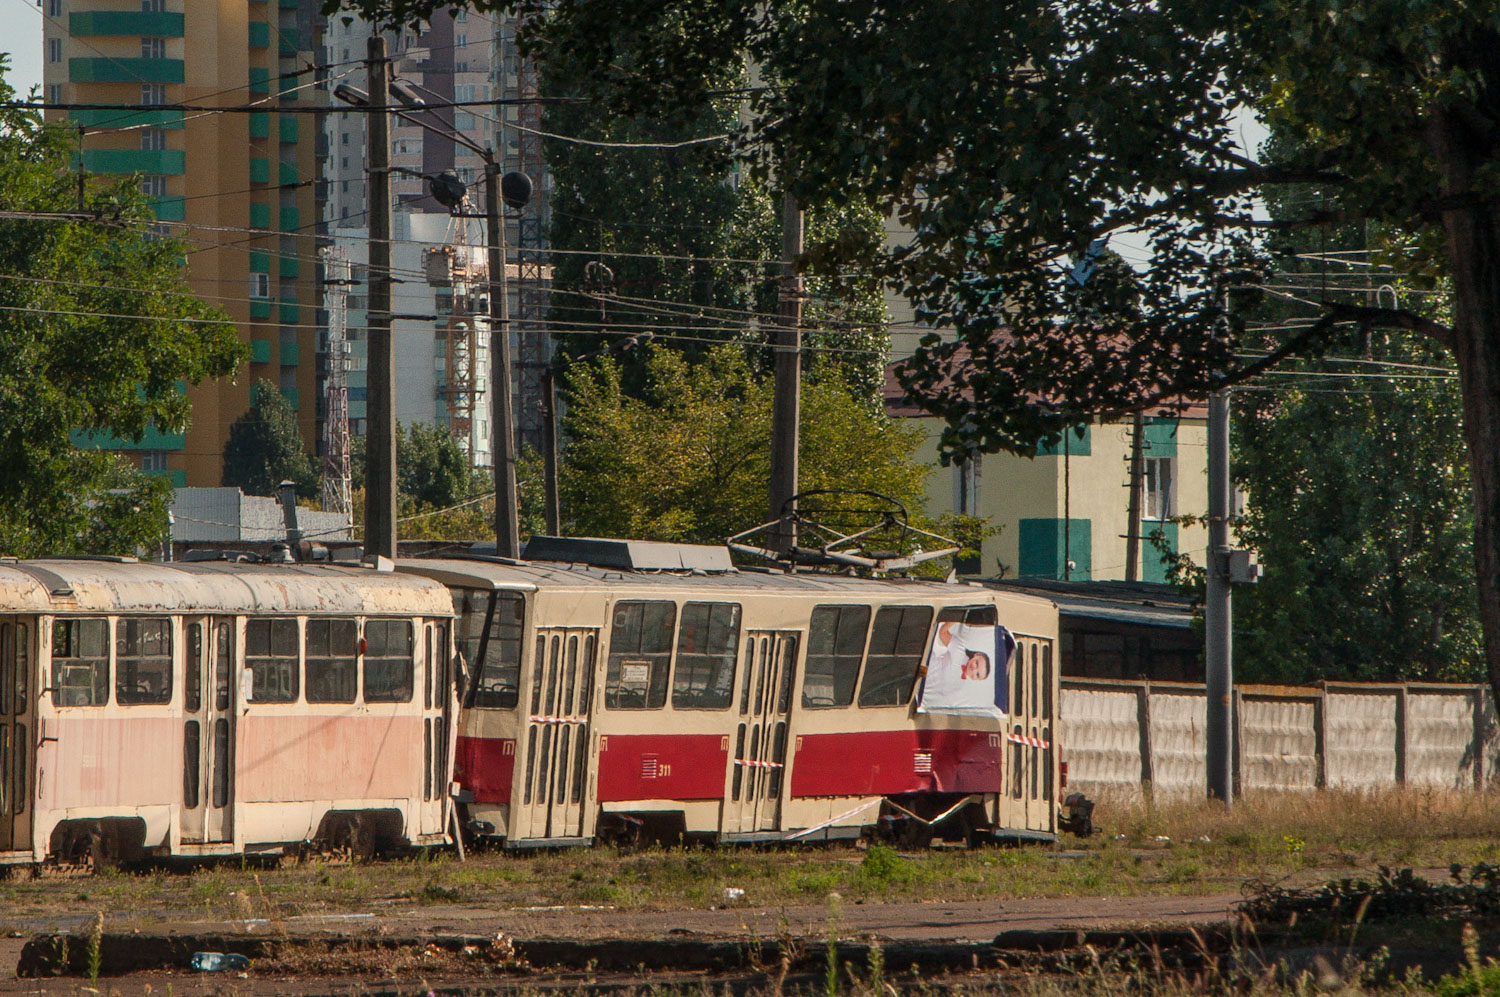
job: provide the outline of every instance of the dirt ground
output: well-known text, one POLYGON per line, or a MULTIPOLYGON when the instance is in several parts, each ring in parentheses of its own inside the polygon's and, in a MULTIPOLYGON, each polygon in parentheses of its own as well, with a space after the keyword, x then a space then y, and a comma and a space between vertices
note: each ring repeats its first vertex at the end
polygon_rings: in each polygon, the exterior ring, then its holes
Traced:
MULTIPOLYGON (((235 933, 323 938, 336 949, 341 938, 380 936, 416 937, 461 934, 479 937, 598 939, 694 938, 724 940, 796 937, 821 947, 832 930, 842 938, 877 938, 884 942, 990 942, 1002 931, 1020 929, 1074 929, 1152 925, 1206 925, 1226 921, 1240 897, 1235 893, 1196 897, 1049 898, 919 903, 873 903, 649 911, 583 907, 498 909, 473 904, 400 909, 384 904, 366 912, 292 917, 272 923, 260 918, 243 921, 170 920, 151 925, 151 934, 235 933)), ((504 986, 593 989, 642 983, 638 977, 553 972, 498 979, 492 971, 472 972, 440 960, 426 967, 405 962, 373 963, 359 975, 310 971, 285 976, 252 970, 247 976, 162 970, 98 978, 20 979, 13 972, 27 937, 0 937, 0 994, 86 994, 153 995, 416 992, 483 989, 504 986)), ((706 979, 700 974, 651 973, 651 984, 694 986, 706 979)), ((54 922, 54 927, 81 927, 54 922)))

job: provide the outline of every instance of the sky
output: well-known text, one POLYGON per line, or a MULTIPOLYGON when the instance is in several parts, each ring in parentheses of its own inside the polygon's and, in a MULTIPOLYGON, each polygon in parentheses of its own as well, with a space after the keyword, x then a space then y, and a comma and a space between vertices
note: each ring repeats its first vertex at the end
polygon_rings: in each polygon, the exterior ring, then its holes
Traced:
POLYGON ((23 98, 34 84, 40 89, 43 74, 42 11, 34 0, 0 0, 0 52, 9 52, 9 64, 5 79, 23 98))

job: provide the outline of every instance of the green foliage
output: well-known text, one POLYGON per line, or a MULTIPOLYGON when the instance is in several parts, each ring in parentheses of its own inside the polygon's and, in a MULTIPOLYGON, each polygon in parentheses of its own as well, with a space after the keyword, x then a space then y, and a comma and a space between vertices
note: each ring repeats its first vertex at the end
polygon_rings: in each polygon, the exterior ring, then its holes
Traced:
MULTIPOLYGON (((740 170, 728 141, 661 149, 603 148, 547 139, 544 150, 556 186, 550 196, 552 246, 567 251, 555 259, 554 287, 569 289, 553 295, 548 324, 564 356, 580 356, 647 328, 694 361, 713 348, 715 340, 767 341, 779 307, 781 239, 780 199, 766 183, 740 170)), ((868 259, 881 242, 882 218, 869 201, 840 197, 811 204, 806 225, 806 302, 803 315, 810 370, 823 379, 843 379, 855 395, 876 405, 889 343, 881 284, 867 268, 851 269, 850 262, 868 259)), ((722 96, 705 95, 673 107, 645 107, 623 116, 603 102, 550 104, 546 116, 547 130, 604 142, 673 144, 735 130, 742 99, 733 92, 746 82, 743 66, 733 63, 704 69, 703 90, 730 92, 722 96)), ((589 67, 565 45, 544 58, 542 88, 548 95, 599 95, 597 86, 584 75, 589 67)), ((612 39, 620 63, 637 65, 651 45, 636 35, 612 39)), ((622 357, 627 387, 638 391, 644 371, 637 357, 622 357)), ((757 368, 770 368, 769 350, 750 354, 757 368)))
MULTIPOLYGON (((181 277, 181 243, 146 235, 152 217, 137 183, 129 179, 91 178, 85 187, 83 208, 108 220, 99 223, 15 218, 0 219, 0 322, 0 528, 0 551, 19 556, 95 553, 133 554, 159 543, 165 533, 169 491, 165 482, 139 473, 114 454, 77 448, 74 432, 110 432, 126 441, 138 439, 150 428, 173 433, 186 427, 189 405, 180 385, 233 374, 246 355, 224 313, 189 296, 181 277)), ((76 175, 69 169, 75 140, 64 128, 44 124, 39 113, 0 106, 0 204, 11 212, 78 211, 76 175)), ((17 95, 4 81, 5 61, 0 55, 0 105, 17 95)))
POLYGON ((310 498, 319 493, 319 479, 312 461, 304 449, 294 410, 288 401, 270 381, 261 380, 253 387, 251 407, 231 425, 223 456, 222 485, 239 488, 249 495, 274 496, 281 482, 288 479, 294 483, 298 497, 310 498))
MULTIPOLYGON (((571 370, 567 424, 570 441, 564 458, 560 484, 565 518, 572 534, 713 543, 767 519, 772 387, 757 377, 739 347, 728 345, 712 349, 696 365, 671 348, 653 347, 644 352, 645 382, 640 398, 626 392, 619 366, 606 361, 571 370)), ((918 508, 929 469, 915 460, 919 439, 915 431, 853 402, 842 385, 812 382, 802 392, 801 488, 847 488, 876 490, 918 508)))
MULTIPOLYGON (((1304 682, 1320 679, 1477 681, 1484 675, 1473 553, 1472 507, 1458 386, 1436 378, 1366 376, 1350 385, 1347 365, 1311 363, 1304 369, 1336 375, 1327 381, 1305 376, 1278 383, 1276 392, 1238 395, 1234 471, 1252 498, 1236 531, 1241 542, 1257 549, 1267 571, 1258 585, 1241 588, 1236 595, 1237 673, 1249 681, 1304 682)), ((1405 337, 1379 335, 1371 345, 1373 358, 1420 366, 1443 362, 1441 353, 1405 337)))
POLYGON ((469 464, 467 457, 452 434, 443 427, 413 424, 403 430, 398 426, 397 449, 397 490, 419 509, 427 508, 436 509, 455 505, 483 490, 483 484, 469 464))

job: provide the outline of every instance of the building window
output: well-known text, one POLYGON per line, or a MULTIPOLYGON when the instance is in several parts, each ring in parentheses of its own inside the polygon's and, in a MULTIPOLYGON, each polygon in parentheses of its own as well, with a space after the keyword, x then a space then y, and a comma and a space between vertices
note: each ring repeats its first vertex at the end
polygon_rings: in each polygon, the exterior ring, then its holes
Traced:
POLYGON ((48 61, 52 63, 58 63, 62 61, 62 40, 59 38, 48 38, 47 43, 48 61))
POLYGON ((141 42, 141 58, 154 59, 166 58, 166 42, 164 38, 156 37, 142 37, 141 42))
POLYGON ((468 43, 467 34, 458 34, 456 37, 456 48, 463 48, 467 46, 468 43))
POLYGON ((457 130, 462 131, 472 131, 475 127, 475 115, 465 112, 459 111, 454 114, 454 125, 457 130))
POLYGON ((166 88, 165 84, 144 84, 141 88, 141 104, 146 105, 163 105, 167 103, 166 88))
POLYGON ((265 272, 250 272, 250 297, 261 299, 269 298, 269 274, 265 272))
POLYGON ((61 16, 62 12, 62 7, 61 0, 48 0, 48 16, 56 18, 61 16))
POLYGON ((153 472, 163 472, 168 471, 167 452, 163 450, 147 450, 140 453, 140 467, 142 471, 153 472))
POLYGON ((469 63, 466 61, 458 61, 455 65, 455 72, 460 73, 466 73, 470 71, 469 63))
POLYGON ((344 131, 341 135, 341 145, 349 145, 349 133, 344 131))
POLYGON ((963 515, 978 515, 980 476, 980 458, 976 455, 967 460, 953 465, 954 473, 954 507, 956 512, 963 515))
POLYGON ((1174 469, 1175 458, 1166 457, 1156 458, 1144 458, 1142 485, 1143 493, 1143 514, 1146 519, 1161 521, 1175 516, 1174 469))
POLYGON ((142 0, 141 7, 142 11, 147 13, 164 12, 166 8, 165 0, 142 0))
POLYGON ((151 151, 160 151, 167 149, 167 134, 164 129, 154 128, 148 128, 141 131, 140 146, 142 150, 151 151))
POLYGON ((164 175, 147 174, 141 177, 141 190, 144 195, 156 197, 162 197, 167 195, 167 186, 168 178, 164 175))
POLYGON ((54 105, 62 103, 62 84, 50 84, 48 87, 48 101, 54 105))
POLYGON ((468 19, 468 12, 464 9, 460 9, 455 13, 454 20, 458 23, 465 23, 468 19))

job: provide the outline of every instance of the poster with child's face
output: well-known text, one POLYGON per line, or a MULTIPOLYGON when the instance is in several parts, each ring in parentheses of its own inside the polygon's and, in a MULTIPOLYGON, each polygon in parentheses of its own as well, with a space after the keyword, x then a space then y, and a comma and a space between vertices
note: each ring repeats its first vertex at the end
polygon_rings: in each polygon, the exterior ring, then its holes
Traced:
POLYGON ((1008 668, 1015 646, 1014 638, 1004 627, 967 625, 955 622, 939 623, 927 654, 922 692, 917 712, 986 716, 1003 719, 1008 711, 1008 668))

